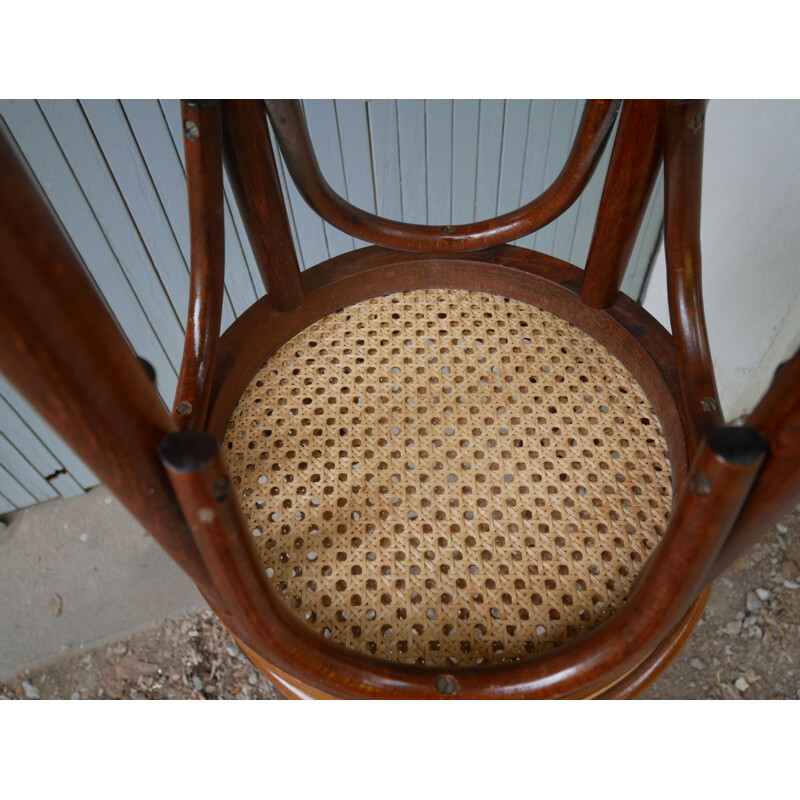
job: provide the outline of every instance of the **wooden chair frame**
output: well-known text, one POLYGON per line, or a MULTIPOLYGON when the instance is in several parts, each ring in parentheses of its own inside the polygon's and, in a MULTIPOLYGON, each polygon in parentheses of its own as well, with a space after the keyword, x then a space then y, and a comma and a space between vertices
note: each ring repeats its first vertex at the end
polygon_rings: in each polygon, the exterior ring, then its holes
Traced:
POLYGON ((453 227, 411 225, 376 217, 348 204, 327 185, 319 170, 298 101, 184 101, 183 106, 191 232, 191 283, 186 343, 172 415, 163 407, 146 366, 134 355, 100 299, 64 231, 10 144, 0 140, 0 253, 0 368, 192 579, 253 660, 287 695, 300 697, 487 698, 623 697, 639 692, 668 664, 696 624, 712 581, 800 500, 800 353, 785 365, 745 427, 725 427, 719 405, 703 315, 699 229, 705 101, 588 101, 564 170, 542 195, 515 211, 487 221, 453 227), (554 650, 512 663, 447 669, 383 661, 330 643, 295 618, 264 576, 217 446, 240 393, 270 355, 308 325, 345 306, 386 293, 430 287, 480 290, 538 305, 573 322, 610 350, 637 378, 658 413, 669 447, 676 491, 668 531, 643 568, 626 603, 602 625, 554 650), (619 289, 661 161, 665 173, 665 232, 672 335, 619 289), (586 269, 506 243, 543 227, 569 208, 587 185, 619 114, 619 121, 586 269), (330 260, 300 273, 278 178, 265 109, 288 168, 306 202, 331 224, 374 245, 330 260), (233 187, 267 292, 220 337, 223 284, 223 160, 233 187))

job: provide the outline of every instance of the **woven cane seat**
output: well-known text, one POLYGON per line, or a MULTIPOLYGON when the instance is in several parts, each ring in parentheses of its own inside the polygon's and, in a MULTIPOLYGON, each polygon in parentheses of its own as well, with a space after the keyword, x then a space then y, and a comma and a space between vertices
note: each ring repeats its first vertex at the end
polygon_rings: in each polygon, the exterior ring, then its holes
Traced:
POLYGON ((223 445, 228 467, 268 577, 294 613, 327 638, 350 648, 390 660, 441 665, 508 661, 549 650, 594 627, 623 603, 634 579, 665 530, 672 499, 669 455, 659 420, 638 382, 606 348, 565 319, 513 299, 477 292, 429 289, 388 295, 349 306, 308 327, 278 350, 252 379, 231 416, 223 445))

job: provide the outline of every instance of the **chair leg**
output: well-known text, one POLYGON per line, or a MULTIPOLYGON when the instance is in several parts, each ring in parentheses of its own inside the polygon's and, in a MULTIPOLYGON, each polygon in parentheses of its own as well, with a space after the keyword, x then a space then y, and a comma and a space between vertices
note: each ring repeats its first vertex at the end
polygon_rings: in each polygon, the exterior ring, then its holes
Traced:
POLYGON ((759 430, 769 440, 770 452, 751 493, 712 570, 712 578, 719 576, 751 547, 778 521, 793 510, 800 500, 800 388, 800 350, 790 362, 781 368, 766 395, 746 423, 759 430))
POLYGON ((177 563, 205 591, 212 592, 207 573, 156 454, 157 445, 174 426, 143 364, 133 353, 101 300, 69 239, 11 144, 0 134, 0 251, 4 255, 0 276, 0 369, 85 463, 154 536, 177 563))

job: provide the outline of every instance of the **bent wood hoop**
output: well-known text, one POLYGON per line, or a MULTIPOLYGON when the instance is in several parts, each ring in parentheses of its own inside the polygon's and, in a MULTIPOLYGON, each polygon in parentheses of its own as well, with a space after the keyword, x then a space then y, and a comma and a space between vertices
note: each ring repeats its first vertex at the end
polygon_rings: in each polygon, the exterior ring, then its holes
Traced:
MULTIPOLYGON (((65 236, 7 143, 0 141, 0 242, 6 263, 0 273, 0 366, 188 573, 248 655, 290 697, 492 698, 625 697, 642 690, 673 657, 698 621, 711 579, 797 498, 800 354, 779 374, 770 392, 743 429, 722 427, 703 316, 699 266, 699 222, 704 102, 625 101, 585 272, 549 256, 506 244, 551 222, 577 199, 595 169, 620 107, 619 101, 589 101, 563 171, 542 195, 513 213, 463 227, 414 226, 377 217, 347 204, 323 181, 298 102, 269 100, 266 106, 287 165, 303 196, 322 217, 348 233, 376 244, 299 272, 261 101, 184 102, 192 255, 189 322, 174 419, 162 406, 150 378, 122 339, 65 236), (235 492, 252 461, 230 479, 220 449, 232 414, 259 370, 275 369, 270 358, 291 359, 293 338, 321 321, 341 319, 345 309, 388 295, 446 291, 473 302, 525 304, 564 329, 579 328, 579 348, 610 354, 631 377, 626 392, 642 392, 658 421, 651 438, 655 448, 661 435, 669 454, 673 499, 668 527, 625 591, 613 614, 548 649, 533 649, 486 663, 406 663, 335 644, 300 618, 268 576, 235 492), (637 304, 617 291, 661 160, 665 169, 667 264, 673 338, 637 304), (219 337, 223 273, 221 163, 223 158, 268 292, 219 337)), ((438 353, 471 346, 442 324, 438 353)), ((353 607, 362 604, 342 573, 334 577, 353 607)), ((647 518, 667 496, 653 496, 637 510, 647 518)), ((564 596, 550 619, 568 611, 576 596, 564 596)), ((271 383, 257 400, 266 406, 276 395, 271 383)), ((425 320, 425 310, 408 302, 408 314, 425 320)), ((542 394, 560 395, 557 381, 543 385, 542 394)), ((425 367, 405 357, 400 364, 424 373, 425 367)), ((555 338, 553 359, 568 360, 555 338)), ((600 459, 592 474, 614 471, 600 459)), ((386 604, 392 613, 406 615, 408 608, 386 604)), ((258 426, 258 418, 245 415, 243 424, 258 426)), ((382 576, 391 574, 391 565, 380 561, 382 576)), ((324 488, 331 495, 337 486, 332 477, 324 488)), ((481 500, 489 506, 497 484, 481 500)), ((431 581, 429 600, 441 589, 431 581)), ((433 552, 428 561, 445 571, 433 552)), ((325 377, 315 390, 325 396, 325 377)))

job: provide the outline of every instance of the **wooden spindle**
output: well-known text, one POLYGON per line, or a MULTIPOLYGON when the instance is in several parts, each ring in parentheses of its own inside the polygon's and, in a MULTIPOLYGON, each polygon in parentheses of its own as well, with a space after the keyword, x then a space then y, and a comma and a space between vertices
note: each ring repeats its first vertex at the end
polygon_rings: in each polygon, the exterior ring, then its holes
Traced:
POLYGON ((669 528, 658 550, 637 576, 629 602, 640 600, 639 591, 649 598, 647 602, 663 602, 665 606, 672 604, 671 613, 683 613, 692 599, 711 582, 710 571, 754 485, 759 471, 769 451, 769 442, 757 429, 749 427, 719 427, 710 432, 698 449, 687 480, 681 488, 671 514, 669 528), (676 598, 684 598, 682 608, 676 598))
POLYGON ((289 310, 299 307, 303 299, 303 291, 298 260, 294 247, 272 147, 263 102, 254 100, 222 100, 224 161, 270 303, 276 310, 289 310))
POLYGON ((710 430, 725 423, 720 406, 706 329, 702 291, 700 232, 701 192, 706 100, 667 102, 665 106, 664 136, 665 140, 665 242, 670 320, 676 348, 683 407, 691 430, 690 452, 710 430))
POLYGON ((618 295, 662 160, 663 100, 626 100, 623 105, 581 287, 581 298, 585 304, 593 308, 606 308, 613 304, 618 295))
POLYGON ((186 163, 191 243, 191 269, 189 306, 183 355, 173 409, 173 417, 180 428, 199 428, 203 426, 208 408, 215 360, 216 346, 219 338, 224 290, 224 235, 221 116, 219 100, 207 101, 183 101, 181 105, 186 163))

